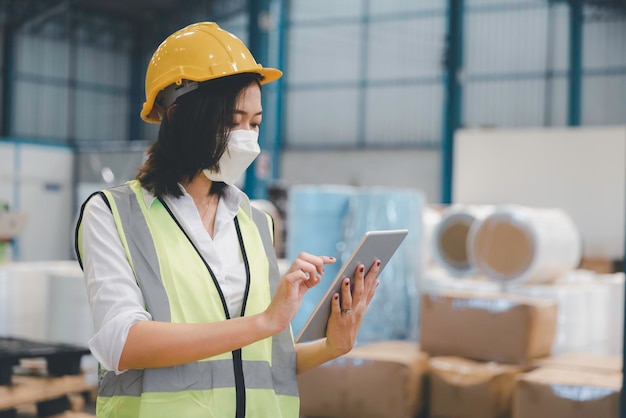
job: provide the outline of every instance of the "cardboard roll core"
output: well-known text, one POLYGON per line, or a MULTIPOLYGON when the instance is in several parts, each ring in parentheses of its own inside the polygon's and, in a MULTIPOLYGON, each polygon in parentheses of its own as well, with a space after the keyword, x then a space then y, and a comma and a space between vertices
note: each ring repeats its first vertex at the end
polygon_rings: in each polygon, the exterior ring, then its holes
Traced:
POLYGON ((476 235, 473 245, 478 267, 492 276, 504 279, 511 279, 519 277, 530 268, 536 251, 534 241, 531 235, 525 230, 516 225, 496 219, 486 219, 481 226, 476 235))

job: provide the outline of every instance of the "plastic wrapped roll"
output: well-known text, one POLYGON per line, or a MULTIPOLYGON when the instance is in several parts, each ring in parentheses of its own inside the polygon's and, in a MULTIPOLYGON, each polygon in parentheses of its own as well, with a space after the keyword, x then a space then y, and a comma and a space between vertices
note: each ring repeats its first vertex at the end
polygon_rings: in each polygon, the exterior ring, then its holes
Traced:
POLYGON ((623 354, 624 308, 624 273, 614 273, 616 274, 597 275, 594 281, 599 286, 603 288, 602 294, 597 295, 590 294, 593 300, 597 301, 595 318, 598 335, 606 335, 606 338, 602 340, 596 340, 589 351, 600 354, 619 355, 623 354))
POLYGON ((423 207, 422 215, 423 227, 421 252, 422 254, 422 265, 425 270, 431 267, 434 263, 432 252, 432 243, 435 231, 438 225, 441 221, 442 215, 441 210, 427 205, 423 207))
POLYGON ((556 282, 547 284, 533 284, 510 287, 509 293, 535 298, 556 300, 559 307, 557 332, 552 354, 561 354, 571 352, 585 352, 599 354, 617 355, 622 353, 621 349, 623 314, 623 274, 609 275, 600 275, 590 271, 582 270, 574 270, 559 278, 556 282))
POLYGON ((589 329, 590 319, 587 314, 589 306, 585 286, 579 283, 561 283, 553 285, 536 285, 516 286, 509 289, 509 293, 515 294, 538 299, 549 299, 558 302, 557 327, 554 344, 552 348, 552 354, 561 354, 574 351, 582 351, 588 349, 590 340, 589 329))
MULTIPOLYGON (((286 258, 290 265, 300 252, 305 252, 317 255, 332 256, 340 260, 344 237, 344 225, 345 217, 348 211, 350 198, 355 192, 355 188, 347 186, 292 186, 288 191, 286 245, 286 258)), ((327 265, 321 283, 309 290, 305 295, 300 309, 292 322, 292 328, 294 335, 298 333, 317 304, 327 290, 328 286, 341 267, 341 262, 327 265)))
POLYGON ((494 211, 494 206, 454 205, 444 209, 441 215, 441 219, 433 233, 432 249, 433 259, 437 265, 441 267, 454 277, 463 277, 473 275, 476 271, 475 266, 470 259, 468 255, 468 238, 470 229, 476 222, 481 220, 494 211))
POLYGON ((438 293, 446 291, 469 292, 483 294, 501 293, 503 289, 501 285, 483 276, 474 276, 465 278, 453 277, 440 268, 433 268, 425 271, 420 284, 420 291, 423 293, 438 293))
POLYGON ((468 239, 468 250, 470 261, 491 279, 505 283, 518 283, 549 282, 573 270, 579 265, 582 254, 582 238, 575 224, 567 213, 559 209, 537 209, 519 206, 502 206, 472 226, 468 239))
POLYGON ((414 190, 379 188, 362 188, 350 199, 350 209, 346 221, 345 249, 342 258, 348 257, 364 233, 369 230, 396 229, 408 229, 409 234, 379 276, 381 283, 364 317, 358 336, 358 344, 389 340, 416 340, 418 336, 419 309, 418 282, 421 278, 422 266, 421 248, 422 244, 422 211, 425 200, 421 192, 414 190))

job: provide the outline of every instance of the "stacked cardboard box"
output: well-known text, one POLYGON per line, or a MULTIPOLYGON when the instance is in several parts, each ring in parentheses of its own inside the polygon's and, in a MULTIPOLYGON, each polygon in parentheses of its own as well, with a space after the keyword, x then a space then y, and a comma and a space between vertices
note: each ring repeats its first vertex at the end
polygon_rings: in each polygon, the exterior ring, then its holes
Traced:
POLYGON ((387 341, 356 347, 351 353, 299 376, 302 417, 418 417, 424 411, 431 418, 540 418, 617 417, 621 384, 621 358, 578 353, 550 356, 557 329, 557 302, 511 295, 455 291, 421 295, 420 344, 409 341, 387 341))
POLYGON ((522 373, 531 369, 536 359, 548 356, 553 345, 557 323, 557 305, 554 301, 539 300, 509 295, 466 292, 443 292, 435 294, 423 294, 421 303, 420 344, 422 349, 432 357, 429 362, 429 417, 434 418, 506 418, 511 416, 513 394, 517 377, 522 373))
POLYGON ((570 353, 537 361, 539 368, 531 372, 520 375, 515 388, 513 406, 513 418, 531 418, 543 416, 555 418, 617 417, 619 413, 619 398, 622 380, 622 362, 619 356, 597 356, 584 353, 570 353))
POLYGON ((583 352, 572 352, 559 355, 538 359, 533 364, 538 367, 546 367, 588 371, 603 373, 620 373, 622 370, 623 360, 621 356, 613 355, 600 355, 583 352))
POLYGON ((553 345, 557 323, 557 302, 500 294, 481 294, 469 292, 442 292, 438 294, 423 294, 421 305, 420 344, 422 349, 431 355, 457 356, 477 360, 526 365, 535 359, 548 356, 553 345))
POLYGON ((303 373, 298 377, 300 393, 301 416, 310 417, 370 418, 412 418, 418 415, 423 408, 423 382, 427 367, 428 357, 420 351, 417 343, 409 341, 386 341, 356 347, 348 354, 319 367, 303 373))
POLYGON ((478 362, 458 357, 434 357, 429 360, 430 394, 429 404, 431 417, 446 418, 460 417, 475 418, 499 418, 511 416, 511 401, 516 378, 524 369, 520 366, 498 364, 491 362, 478 362))

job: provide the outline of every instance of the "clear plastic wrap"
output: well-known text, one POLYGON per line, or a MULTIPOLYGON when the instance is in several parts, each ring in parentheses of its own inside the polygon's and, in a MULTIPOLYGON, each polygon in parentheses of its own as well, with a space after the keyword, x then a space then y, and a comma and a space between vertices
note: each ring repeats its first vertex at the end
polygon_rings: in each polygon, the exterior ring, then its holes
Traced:
POLYGON ((409 234, 379 276, 381 283, 364 317, 358 337, 358 343, 367 343, 385 340, 418 340, 419 310, 418 284, 422 270, 422 236, 423 230, 422 215, 425 199, 422 193, 417 190, 381 188, 359 188, 351 198, 345 224, 345 247, 342 253, 343 258, 348 257, 364 233, 369 230, 396 229, 409 229, 409 234))
POLYGON ((338 261, 334 264, 327 265, 321 283, 308 291, 304 297, 300 310, 291 323, 294 336, 298 333, 317 304, 326 292, 331 281, 339 271, 344 237, 344 223, 349 207, 350 199, 357 189, 349 186, 315 186, 303 185, 291 187, 288 192, 286 244, 286 258, 290 264, 300 252, 306 252, 317 255, 335 256, 338 261))

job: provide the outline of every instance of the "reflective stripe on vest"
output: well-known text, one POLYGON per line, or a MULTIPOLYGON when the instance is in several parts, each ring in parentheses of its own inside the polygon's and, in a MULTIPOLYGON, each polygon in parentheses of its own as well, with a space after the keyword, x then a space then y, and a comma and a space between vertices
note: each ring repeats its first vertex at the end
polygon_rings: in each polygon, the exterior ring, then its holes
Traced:
MULTIPOLYGON (((153 216, 152 209, 146 211, 139 182, 134 181, 103 192, 108 199, 120 237, 138 284, 142 291, 147 308, 156 321, 172 321, 169 298, 161 271, 162 267, 158 254, 159 238, 152 236, 147 216, 153 216)), ((189 391, 209 391, 222 388, 235 389, 235 379, 233 364, 237 361, 229 352, 206 360, 174 367, 139 370, 129 370, 120 375, 102 370, 99 387, 99 395, 102 399, 117 397, 140 397, 147 393, 155 394, 189 391)), ((284 416, 298 416, 298 392, 295 374, 295 355, 290 328, 270 338, 241 349, 241 369, 246 391, 259 389, 261 395, 246 396, 251 399, 267 399, 268 403, 290 405, 284 416), (277 399, 270 400, 267 393, 273 393, 277 399), (271 353, 271 358, 258 358, 265 357, 264 352, 271 353), (294 399, 285 402, 285 396, 294 399)), ((237 217, 245 236, 254 230, 268 263, 269 289, 272 297, 280 279, 267 217, 263 212, 253 208, 251 221, 241 210, 237 217)), ((155 215, 160 225, 167 222, 174 223, 175 219, 163 215, 163 208, 159 207, 160 214, 155 215)), ((245 254, 255 250, 254 244, 244 241, 245 254)), ((217 284, 221 300, 209 299, 206 303, 226 304, 217 284)), ((264 274, 258 275, 256 265, 255 272, 251 272, 253 280, 263 279, 264 274)), ((259 300, 257 296, 254 309, 259 309, 259 303, 268 304, 270 300, 259 300)), ((247 407, 252 417, 255 406, 246 401, 247 407)), ((223 320, 227 318, 213 318, 209 321, 223 320)), ((193 245, 190 241, 188 250, 193 251, 193 245)))

